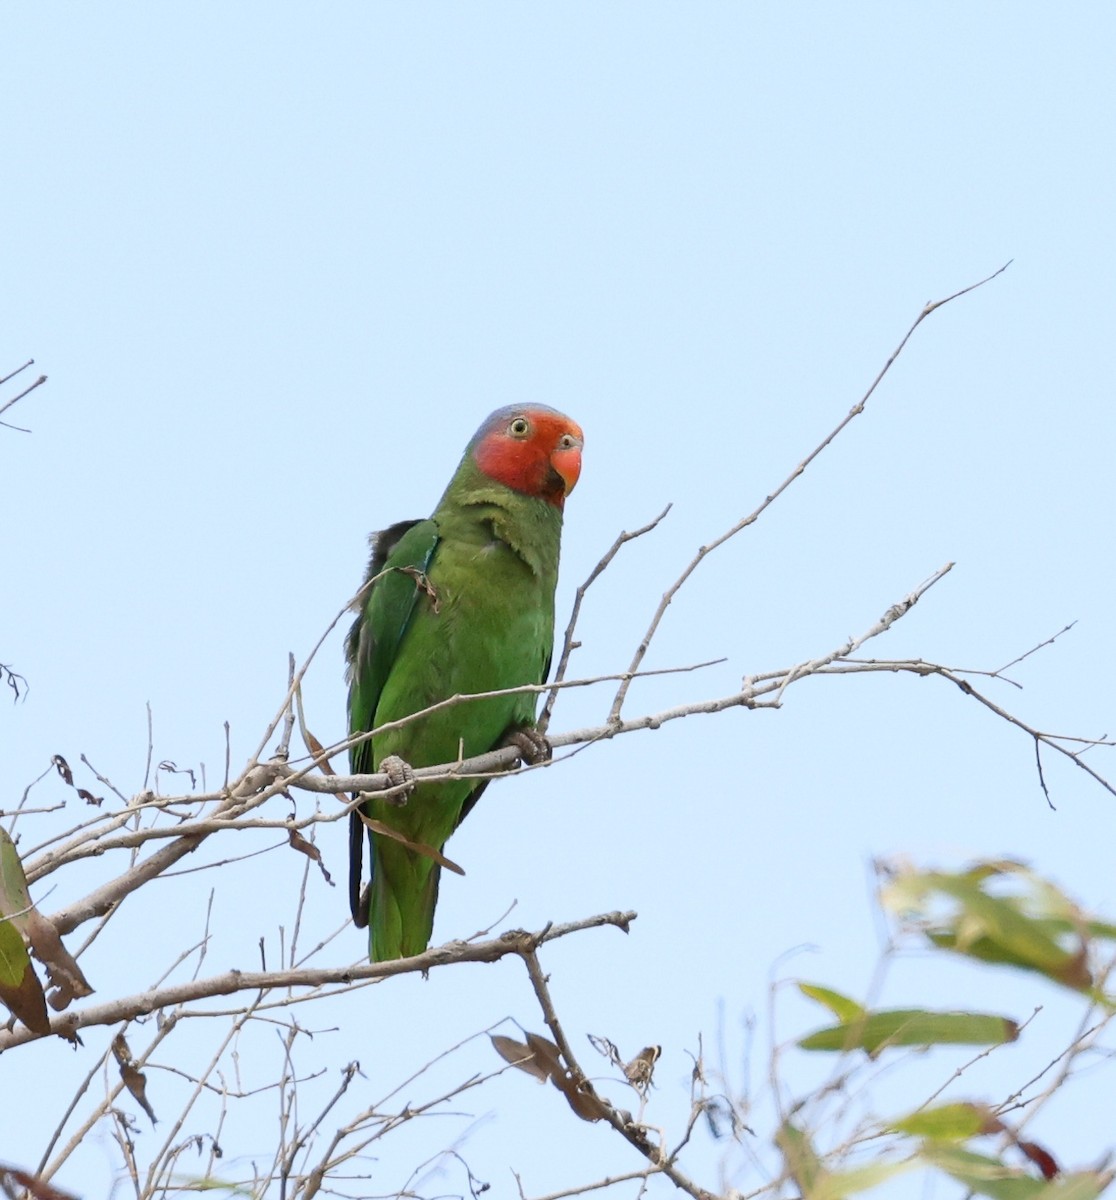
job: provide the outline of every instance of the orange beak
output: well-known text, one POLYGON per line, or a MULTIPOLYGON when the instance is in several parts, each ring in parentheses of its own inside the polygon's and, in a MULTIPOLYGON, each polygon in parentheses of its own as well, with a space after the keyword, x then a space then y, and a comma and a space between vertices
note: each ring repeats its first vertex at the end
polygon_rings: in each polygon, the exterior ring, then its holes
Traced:
POLYGON ((572 444, 555 449, 550 456, 551 465, 564 481, 566 495, 572 492, 580 476, 583 435, 579 426, 573 426, 566 436, 570 440, 575 439, 572 444))

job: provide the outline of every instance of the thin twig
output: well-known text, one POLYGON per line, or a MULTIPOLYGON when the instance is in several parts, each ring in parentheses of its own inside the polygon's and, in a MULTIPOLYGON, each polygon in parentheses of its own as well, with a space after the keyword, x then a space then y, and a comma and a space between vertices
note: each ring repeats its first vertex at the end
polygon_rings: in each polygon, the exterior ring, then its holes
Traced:
MULTIPOLYGON (((696 1200, 715 1200, 714 1195, 692 1181, 667 1156, 663 1147, 652 1143, 639 1125, 602 1099, 599 1110, 601 1116, 652 1164, 655 1173, 661 1173, 671 1180, 675 1186, 696 1200)), ((550 994, 546 976, 541 968, 534 943, 526 942, 519 948, 544 1019, 568 1069, 577 1091, 592 1090, 588 1079, 572 1050, 558 1017, 550 994)))
MULTIPOLYGON (((859 401, 834 428, 753 511, 711 542, 700 547, 691 561, 663 595, 650 624, 639 644, 629 667, 630 672, 638 671, 669 605, 675 596, 706 556, 755 522, 763 513, 807 468, 864 409, 867 403, 916 330, 929 315, 950 302, 986 284, 1006 270, 1010 261, 985 278, 943 299, 926 304, 859 401)), ((631 683, 626 679, 619 687, 609 715, 610 722, 617 722, 631 683)))
MULTIPOLYGON (((51 1034, 66 1036, 81 1029, 117 1023, 174 1006, 211 997, 277 989, 311 989, 333 984, 348 984, 406 974, 421 974, 455 962, 494 962, 519 950, 519 942, 527 936, 538 942, 547 942, 592 928, 611 926, 626 931, 637 914, 616 911, 551 926, 536 934, 510 933, 481 943, 451 942, 408 958, 335 967, 250 972, 233 969, 219 975, 172 984, 127 997, 68 1011, 52 1019, 51 1034)), ((0 1031, 0 1052, 44 1036, 22 1027, 0 1031)))
MULTIPOLYGON (((668 505, 650 522, 632 532, 622 531, 576 591, 569 621, 563 639, 562 649, 553 682, 556 686, 563 681, 570 657, 575 646, 574 635, 583 600, 590 586, 610 564, 623 545, 654 530, 670 511, 672 506, 668 505)), ((559 688, 552 686, 547 696, 537 728, 544 733, 548 727, 559 688)))
MULTIPOLYGON (((24 390, 0 406, 0 415, 6 411, 33 391, 47 382, 47 375, 42 375, 24 390)), ((6 427, 18 431, 30 433, 28 429, 5 422, 0 423, 6 427)), ((31 364, 30 362, 8 376, 4 380, 0 380, 0 385, 31 364)))
POLYGON ((1052 644, 1064 634, 1074 628, 1078 621, 1074 620, 1070 622, 1055 634, 1046 639, 991 673, 994 676, 1001 677, 1005 671, 1023 661, 1041 649, 1052 644))
MULTIPOLYGON (((246 815, 274 795, 289 788, 328 794, 377 792, 392 786, 385 774, 313 777, 310 766, 298 772, 277 768, 261 781, 261 790, 253 796, 223 799, 213 813, 175 828, 150 827, 107 838, 103 835, 61 848, 27 864, 28 878, 34 881, 67 862, 154 839, 172 839, 168 845, 52 918, 63 934, 84 921, 101 916, 147 880, 166 871, 207 836, 224 828, 295 828, 338 819, 338 815, 316 813, 293 822, 264 822, 246 815)), ((829 653, 790 668, 747 677, 740 692, 602 726, 570 731, 549 739, 555 748, 590 745, 641 729, 655 729, 673 720, 740 707, 755 710, 779 704, 788 684, 809 677, 883 670, 944 677, 997 715, 1024 731, 1028 736, 1068 758, 1114 795, 1116 789, 1069 746, 1111 745, 1109 741, 1049 733, 1034 728, 978 691, 962 672, 922 660, 844 662, 841 655, 887 629, 911 608, 913 601, 945 573, 943 568, 897 605, 892 606, 868 632, 829 653)), ((422 779, 491 778, 515 769, 520 753, 514 748, 501 748, 465 761, 416 769, 415 776, 422 779)), ((561 686, 581 686, 587 681, 565 681, 561 686)), ((525 769, 545 769, 547 763, 525 769)))
POLYGON ((845 659, 867 641, 889 630, 894 623, 908 613, 921 597, 953 568, 954 564, 950 561, 929 577, 900 602, 890 607, 875 625, 859 636, 850 638, 845 645, 821 657, 802 664, 788 672, 782 681, 772 703, 778 706, 786 689, 794 680, 819 671, 833 662, 845 659))

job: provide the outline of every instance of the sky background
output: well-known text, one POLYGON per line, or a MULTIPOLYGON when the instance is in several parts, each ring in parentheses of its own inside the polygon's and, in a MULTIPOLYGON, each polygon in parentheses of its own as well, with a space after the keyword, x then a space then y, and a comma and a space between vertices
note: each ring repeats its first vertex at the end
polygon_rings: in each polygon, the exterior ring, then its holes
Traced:
MULTIPOLYGON (((284 693, 288 650, 303 657, 361 581, 368 531, 431 511, 475 426, 496 406, 534 400, 566 410, 586 431, 583 476, 567 507, 558 613, 616 535, 675 505, 656 533, 628 547, 588 595, 575 673, 624 670, 662 593, 701 546, 755 507, 855 404, 922 307, 1014 261, 1004 275, 930 317, 855 423, 757 523, 706 561, 674 601, 644 665, 664 668, 724 657, 720 666, 634 685, 629 715, 735 691, 741 679, 833 650, 949 560, 957 567, 868 654, 995 670, 1076 619, 1073 630, 988 691, 1038 727, 1090 737, 1114 732, 1112 551, 1116 269, 1111 6, 668 4, 234 4, 6 7, 0 109, 0 375, 32 357, 51 382, 5 415, 33 433, 0 429, 7 514, 0 528, 0 657, 29 680, 29 694, 0 715, 4 808, 58 755, 88 758, 128 796, 142 788, 151 704, 155 757, 222 779, 228 721, 234 770, 250 755, 284 693)), ((1093 907, 1114 914, 1113 796, 1048 755, 1046 806, 1029 740, 941 681, 882 676, 808 681, 789 689, 782 710, 694 718, 602 745, 544 772, 493 786, 448 849, 469 875, 443 882, 435 939, 470 936, 518 904, 504 928, 635 908, 632 933, 588 932, 544 952, 560 1016, 593 1070, 585 1032, 610 1036, 626 1055, 662 1043, 649 1121, 681 1134, 697 1037, 722 1042, 733 1084, 765 1082, 771 980, 801 975, 864 997, 882 946, 869 865, 878 855, 955 868, 976 857, 1018 856, 1093 907)), ((82 959, 100 998, 150 985, 201 930, 214 883, 212 970, 252 966, 292 920, 304 861, 282 848, 232 867, 153 884, 82 959)), ((542 1028, 522 968, 510 961, 367 988, 303 1018, 321 1033, 301 1051, 304 1071, 362 1062, 361 1104, 383 1095, 435 1053, 506 1016, 542 1028)), ((377 1163, 376 1192, 399 1188, 416 1162, 453 1142, 495 1195, 514 1195, 513 1166, 531 1197, 641 1165, 612 1132, 575 1121, 555 1094, 513 1072, 455 1105, 478 1119, 431 1121, 377 1163)), ((1002 1098, 1067 1045, 1081 1010, 1045 985, 906 954, 889 970, 881 999, 1039 1015, 1023 1042, 995 1056, 951 1095, 1002 1098)), ((15 1056, 4 1090, 34 1099, 5 1122, 2 1158, 32 1167, 69 1091, 109 1036, 92 1030, 80 1052, 49 1042, 15 1056)), ((1112 1143, 1111 1122, 1087 1116, 1112 1086, 1102 1071, 1044 1112, 1031 1131, 1069 1165, 1093 1164, 1112 1143)), ((340 627, 306 679, 307 720, 323 742, 343 735, 340 627)), ((757 1188, 743 1154, 699 1128, 687 1164, 703 1184, 757 1188)), ((224 1131, 226 1177, 242 1179, 275 1142, 274 1104, 224 1131)), ((89 1197, 109 1194, 116 1152, 101 1129, 58 1181, 89 1197)), ((610 687, 564 694, 552 729, 600 724, 612 697, 610 687)), ((341 925, 346 896, 311 875, 304 937, 341 925)), ((918 1103, 957 1063, 947 1055, 908 1065, 929 1086, 898 1086, 887 1112, 918 1103)), ((821 1015, 780 990, 778 1040, 810 1030, 821 1015)), ((36 899, 53 912, 109 872, 100 862, 36 899)), ((274 1078, 277 1044, 270 1033, 244 1050, 246 1075, 274 1078)), ((139 1140, 165 1136, 179 1084, 159 1073, 148 1094, 168 1121, 139 1140)), ((167 1044, 166 1061, 202 1061, 216 1028, 167 1044)), ((345 834, 334 824, 318 835, 333 877, 345 877, 345 834)), ((35 789, 36 804, 71 802, 53 830, 83 817, 59 780, 35 789)), ((456 1056, 447 1079, 496 1065, 484 1043, 456 1056)), ((332 964, 361 958, 364 936, 350 928, 323 955, 332 964)), ((426 1191, 461 1194, 464 1173, 451 1162, 426 1191)), ((818 1068, 787 1056, 790 1091, 806 1089, 818 1068)), ((770 1120, 756 1116, 755 1152, 769 1156, 770 1120)))

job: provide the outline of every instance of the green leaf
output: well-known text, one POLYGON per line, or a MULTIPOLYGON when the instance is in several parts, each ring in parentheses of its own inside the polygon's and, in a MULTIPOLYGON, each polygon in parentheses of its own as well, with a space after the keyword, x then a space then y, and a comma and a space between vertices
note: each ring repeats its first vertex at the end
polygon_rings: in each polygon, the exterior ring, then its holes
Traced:
POLYGON ((806 1200, 813 1200, 819 1184, 828 1176, 806 1133, 786 1120, 776 1133, 775 1142, 783 1156, 787 1173, 792 1179, 806 1200))
POLYGON ((783 1156, 786 1173, 794 1182, 801 1194, 803 1200, 839 1200, 874 1187, 912 1166, 914 1160, 897 1163, 880 1161, 839 1173, 828 1171, 823 1165, 806 1133, 787 1121, 778 1130, 775 1141, 783 1156))
POLYGON ((1093 984, 1088 967, 1089 939, 1110 939, 1116 927, 1104 922, 1089 920, 1064 892, 1018 863, 990 861, 960 873, 910 871, 897 875, 882 893, 883 902, 903 918, 916 924, 935 945, 980 960, 1037 972, 1059 984, 1084 992, 1093 984), (950 911, 940 912, 942 899, 950 903, 950 911), (990 887, 1002 893, 1007 886, 1015 889, 1007 894, 994 894, 990 887))
POLYGON ((941 875, 936 878, 939 889, 959 902, 961 909, 954 923, 962 952, 967 941, 983 937, 997 944, 1016 962, 1044 972, 1054 972, 1064 967, 1071 953, 1061 946, 1043 929, 1041 921, 1023 912, 1017 897, 990 896, 977 882, 961 877, 941 875))
POLYGON ((899 1162, 884 1162, 880 1161, 839 1173, 827 1173, 809 1194, 808 1200, 841 1200, 845 1197, 866 1191, 909 1169, 914 1165, 913 1161, 899 1162))
POLYGON ((943 1171, 977 1194, 990 1197, 994 1200, 1095 1200, 1112 1184, 1113 1171, 1088 1171, 1064 1174, 1049 1182, 1036 1178, 1027 1171, 1007 1166, 1000 1161, 943 1143, 925 1144, 920 1152, 922 1159, 943 1171))
POLYGON ((814 984, 798 981, 797 985, 801 993, 807 997, 816 1001, 829 1009, 838 1020, 847 1023, 865 1015, 866 1011, 857 1001, 833 990, 814 984))
POLYGON ((921 1154, 923 1158, 978 1194, 991 1197, 995 1200, 1037 1200, 1047 1185, 1043 1181, 1020 1169, 1007 1166, 1000 1161, 954 1146, 942 1143, 932 1143, 923 1147, 921 1154))
POLYGON ((0 1001, 28 1028, 39 1034, 50 1034, 50 1023, 43 989, 35 973, 21 936, 10 920, 0 920, 0 1001))
POLYGON ((954 1044, 977 1045, 996 1045, 1014 1041, 1018 1035, 1018 1025, 1008 1018, 990 1014, 905 1009, 871 1012, 856 1020, 821 1029, 799 1040, 798 1045, 802 1049, 824 1051, 845 1051, 861 1049, 872 1055, 889 1046, 924 1046, 954 1044))
POLYGON ((986 1129, 991 1113, 983 1106, 962 1102, 956 1102, 916 1111, 892 1123, 889 1127, 893 1131, 928 1139, 956 1141, 976 1136, 986 1129))
POLYGON ((1104 1171, 1086 1171, 1066 1174, 1047 1184, 1042 1196, 1042 1200, 1096 1200, 1111 1184, 1114 1176, 1111 1170, 1104 1171))
POLYGON ((926 936, 937 946, 983 962, 1013 967, 1038 973, 1056 983, 1078 990, 1088 989, 1092 982, 1083 948, 1074 953, 1067 952, 1055 963, 1044 957, 1043 962, 1022 957, 1014 948, 992 938, 981 936, 960 941, 955 930, 926 930, 926 936))
POLYGON ((1089 936, 1101 940, 1116 940, 1116 924, 1106 922, 1098 920, 1085 920, 1085 929, 1089 936))
POLYGON ((233 1196, 240 1196, 251 1197, 256 1193, 242 1185, 222 1180, 208 1176, 202 1177, 180 1176, 182 1190, 205 1192, 210 1191, 223 1192, 233 1196))
POLYGON ((0 986, 17 987, 30 963, 30 958, 22 937, 9 920, 0 919, 0 986))
POLYGON ((4 829, 0 827, 0 916, 13 918, 18 928, 20 924, 20 916, 31 908, 31 903, 27 883, 18 852, 10 836, 4 829))
POLYGON ((39 913, 31 902, 27 882, 17 850, 9 835, 0 827, 0 917, 8 918, 12 926, 26 937, 35 956, 46 967, 53 990, 50 1004, 57 1009, 65 1008, 75 997, 89 996, 93 991, 77 963, 65 948, 54 925, 39 913))

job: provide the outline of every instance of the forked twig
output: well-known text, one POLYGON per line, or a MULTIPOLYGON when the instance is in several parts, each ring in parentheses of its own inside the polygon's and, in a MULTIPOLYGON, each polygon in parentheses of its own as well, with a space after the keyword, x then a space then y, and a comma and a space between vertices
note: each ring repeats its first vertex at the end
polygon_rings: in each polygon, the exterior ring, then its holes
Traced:
MULTIPOLYGON (((643 1127, 632 1121, 629 1114, 623 1113, 601 1098, 598 1113, 603 1118, 652 1164, 652 1173, 663 1174, 682 1191, 696 1200, 716 1200, 712 1193, 698 1185, 680 1170, 662 1146, 654 1144, 647 1136, 643 1127)), ((525 941, 519 949, 544 1019, 578 1090, 590 1087, 588 1078, 573 1052, 556 1012, 545 975, 538 960, 536 945, 525 941)))
POLYGON ((611 563, 623 545, 654 530, 670 511, 673 504, 669 504, 649 523, 631 532, 622 531, 576 591, 569 621, 563 639, 562 649, 551 689, 548 694, 538 724, 539 731, 545 733, 548 726, 559 690, 558 686, 565 678, 565 674, 571 654, 576 645, 574 635, 582 604, 589 587, 611 563))

